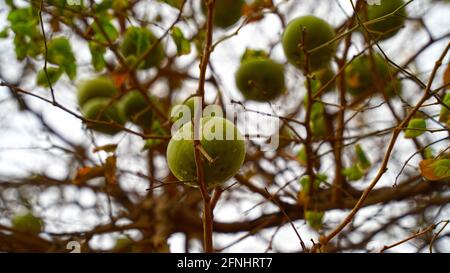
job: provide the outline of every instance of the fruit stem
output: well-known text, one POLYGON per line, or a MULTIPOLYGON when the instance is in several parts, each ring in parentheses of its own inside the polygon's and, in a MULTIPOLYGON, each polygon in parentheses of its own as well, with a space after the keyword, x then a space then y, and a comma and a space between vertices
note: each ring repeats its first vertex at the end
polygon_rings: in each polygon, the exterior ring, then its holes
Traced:
MULTIPOLYGON (((200 129, 201 109, 197 109, 193 119, 194 135, 195 159, 199 186, 203 200, 203 226, 204 250, 207 254, 213 252, 213 214, 211 204, 211 198, 207 190, 206 184, 204 180, 203 167, 203 163, 201 155, 201 144, 199 139, 200 133, 200 129)), ((206 41, 200 63, 200 70, 199 83, 197 93, 197 95, 201 97, 201 105, 204 106, 204 88, 206 76, 206 72, 212 50, 214 8, 215 0, 205 0, 207 7, 206 37, 206 41)))

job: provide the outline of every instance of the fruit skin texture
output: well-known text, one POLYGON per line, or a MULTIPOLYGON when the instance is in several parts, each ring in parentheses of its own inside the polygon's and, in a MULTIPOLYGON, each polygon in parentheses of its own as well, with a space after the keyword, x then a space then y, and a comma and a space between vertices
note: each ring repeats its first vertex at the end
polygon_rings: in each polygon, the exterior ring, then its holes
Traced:
MULTIPOLYGON (((287 26, 282 37, 282 43, 285 55, 290 63, 302 70, 304 69, 304 50, 299 46, 304 44, 306 50, 311 50, 328 42, 334 38, 335 33, 332 27, 325 21, 317 17, 311 15, 307 15, 292 20, 287 26), (305 42, 302 43, 303 38, 302 29, 306 27, 305 36, 305 42)), ((335 44, 332 43, 313 52, 309 56, 309 71, 315 71, 325 67, 329 63, 333 56, 335 51, 335 44)))
MULTIPOLYGON (((370 32, 372 36, 379 40, 384 40, 389 38, 393 36, 398 33, 405 21, 406 14, 405 6, 393 14, 378 22, 373 23, 366 26, 366 27, 370 32)), ((381 0, 381 5, 373 5, 367 6, 367 21, 370 21, 392 13, 400 7, 404 5, 404 0, 381 0)))
MULTIPOLYGON (((214 160, 210 162, 202 155, 203 162, 204 180, 209 189, 221 184, 236 174, 239 170, 244 161, 246 151, 244 139, 235 126, 229 121, 220 117, 205 117, 200 120, 203 126, 201 144, 206 153, 214 160), (223 130, 219 137, 223 139, 210 139, 214 136, 213 129, 217 135, 217 130, 223 130), (232 130, 233 134, 233 139, 227 140, 226 135, 227 130, 232 130)), ((187 185, 198 187, 195 157, 192 136, 193 129, 191 121, 182 126, 172 138, 168 145, 167 152, 167 159, 168 165, 173 174, 181 181, 186 181, 187 185), (175 140, 183 133, 183 129, 190 133, 191 137, 187 139, 175 140)))
MULTIPOLYGON (((214 26, 225 29, 233 25, 240 19, 242 15, 242 11, 245 1, 243 0, 216 0, 214 7, 214 17, 213 22, 214 26)), ((203 0, 202 2, 202 10, 205 16, 207 15, 207 8, 203 0)))
POLYGON ((87 80, 80 83, 77 94, 80 107, 83 107, 90 99, 102 97, 100 98, 110 98, 118 92, 111 80, 105 77, 100 77, 87 80))
MULTIPOLYGON (((138 91, 131 91, 122 98, 123 111, 125 115, 129 120, 135 124, 144 128, 150 128, 152 124, 153 120, 153 112, 150 105, 147 102, 144 96, 138 91)), ((150 95, 148 99, 151 99, 150 95)))
POLYGON ((264 58, 256 58, 254 59, 249 59, 242 62, 235 75, 236 85, 246 99, 262 102, 271 101, 284 93, 286 89, 285 85, 284 66, 270 59, 264 58))
POLYGON ((25 213, 27 214, 17 215, 12 219, 13 229, 14 229, 20 232, 29 234, 34 235, 36 235, 42 232, 43 224, 41 219, 37 217, 30 213, 25 213))
MULTIPOLYGON (((111 99, 105 98, 95 98, 88 101, 82 108, 82 112, 85 117, 89 119, 108 122, 114 121, 122 126, 125 122, 125 118, 121 108, 117 103, 113 102, 111 104, 111 99)), ((89 124, 87 128, 106 134, 113 135, 119 132, 121 129, 110 125, 96 124, 89 124)))
MULTIPOLYGON (((121 52, 123 53, 126 58, 131 58, 137 61, 148 50, 153 47, 153 45, 158 40, 150 30, 146 28, 134 27, 129 27, 125 33, 125 36, 120 48, 121 52), (134 55, 134 58, 130 57, 134 55)), ((148 69, 152 67, 157 67, 162 61, 164 57, 164 51, 162 45, 160 41, 151 51, 144 60, 141 61, 138 68, 143 69, 148 69)))
MULTIPOLYGON (((195 100, 200 98, 196 96, 190 98, 182 104, 175 105, 172 110, 172 114, 171 119, 172 122, 175 122, 182 118, 184 118, 183 115, 184 114, 182 109, 179 107, 183 106, 187 106, 188 107, 190 112, 190 116, 187 118, 191 121, 194 116, 195 112, 195 100)), ((201 105, 197 106, 200 107, 200 106, 201 105)))
POLYGON ((358 96, 367 92, 376 91, 386 92, 386 95, 390 98, 401 92, 401 82, 396 78, 392 79, 391 73, 393 73, 392 69, 379 54, 374 54, 373 57, 374 62, 371 61, 371 57, 368 55, 362 55, 358 57, 350 64, 349 64, 345 70, 346 87, 350 94, 354 96, 358 96), (384 87, 384 90, 375 90, 379 87, 384 87), (375 71, 378 74, 374 74, 375 71))

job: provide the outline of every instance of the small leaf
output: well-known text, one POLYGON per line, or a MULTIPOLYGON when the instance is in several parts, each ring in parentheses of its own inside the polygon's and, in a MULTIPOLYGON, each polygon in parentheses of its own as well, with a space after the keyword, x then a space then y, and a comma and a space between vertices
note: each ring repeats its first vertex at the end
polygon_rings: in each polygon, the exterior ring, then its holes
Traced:
POLYGON ((443 105, 441 105, 441 109, 439 119, 440 122, 448 123, 450 120, 450 93, 447 93, 444 97, 442 101, 443 103, 443 105))
POLYGON ((8 30, 9 30, 8 28, 4 28, 1 32, 0 30, 0 38, 1 38, 3 39, 8 37, 8 30))
POLYGON ((117 184, 116 169, 116 156, 113 155, 106 158, 105 164, 104 175, 107 183, 116 184, 117 184))
POLYGON ((439 180, 450 177, 450 159, 443 158, 445 159, 437 159, 439 160, 432 159, 428 159, 422 160, 419 164, 420 172, 422 176, 428 180, 433 181, 439 180))
POLYGON ((104 58, 104 55, 106 51, 103 47, 93 42, 91 42, 89 43, 89 47, 91 54, 91 60, 95 70, 96 71, 98 72, 104 69, 106 65, 106 62, 104 58))
POLYGON ((316 230, 320 230, 322 228, 323 224, 324 213, 323 211, 317 212, 319 211, 306 211, 305 214, 305 219, 309 226, 314 229, 316 230))
POLYGON ((189 54, 191 51, 191 46, 190 41, 186 39, 183 33, 179 27, 173 27, 171 31, 171 35, 176 45, 177 49, 177 54, 178 56, 185 55, 189 54))
POLYGON ((353 166, 346 168, 342 170, 342 174, 347 177, 347 180, 352 181, 356 181, 360 179, 364 176, 364 173, 359 166, 360 165, 353 165, 353 166))
POLYGON ((37 77, 36 81, 39 86, 48 87, 49 87, 49 80, 52 85, 53 85, 57 82, 62 74, 63 71, 58 67, 49 67, 47 68, 48 80, 44 69, 42 69, 37 73, 37 77))
POLYGON ((47 59, 50 63, 58 65, 65 71, 69 78, 73 80, 75 78, 77 69, 76 62, 71 46, 68 40, 64 37, 59 37, 54 39, 48 43, 47 59))
POLYGON ((371 164, 370 160, 369 160, 361 146, 358 144, 355 145, 355 150, 357 158, 358 163, 360 167, 364 170, 370 168, 371 164))
POLYGON ((404 133, 405 138, 414 138, 419 136, 423 134, 427 128, 425 119, 421 118, 414 118, 409 121, 406 131, 405 129, 405 135, 404 133))

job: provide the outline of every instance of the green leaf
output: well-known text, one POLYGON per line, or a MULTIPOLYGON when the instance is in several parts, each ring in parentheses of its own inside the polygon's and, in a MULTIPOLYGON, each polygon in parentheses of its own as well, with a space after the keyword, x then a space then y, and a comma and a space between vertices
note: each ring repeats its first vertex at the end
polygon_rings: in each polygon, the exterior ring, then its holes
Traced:
MULTIPOLYGON (((314 184, 314 189, 318 189, 320 186, 322 182, 326 182, 328 178, 328 176, 324 174, 320 173, 318 174, 316 174, 314 184)), ((302 191, 307 192, 309 191, 310 178, 309 175, 304 175, 300 180, 299 182, 302 187, 302 191)))
POLYGON ((439 119, 440 122, 449 123, 450 121, 450 93, 447 93, 442 101, 444 105, 441 105, 441 109, 439 119))
POLYGON ((49 87, 49 80, 52 85, 56 83, 59 79, 62 74, 63 71, 58 67, 49 67, 47 68, 48 80, 44 69, 42 69, 37 73, 37 77, 36 81, 39 86, 48 87, 49 87))
POLYGON ((323 211, 317 212, 319 211, 306 211, 305 214, 305 219, 309 226, 314 229, 316 230, 320 230, 322 228, 323 224, 324 213, 323 211))
POLYGON ((94 31, 94 36, 96 40, 102 43, 108 43, 108 41, 113 42, 117 39, 119 35, 118 31, 110 21, 110 19, 108 15, 104 15, 104 16, 99 17, 98 21, 94 22, 92 26, 92 27, 94 31))
POLYGON ((1 38, 3 39, 8 37, 8 33, 9 29, 7 27, 3 29, 0 33, 0 38, 1 38))
POLYGON ((347 180, 352 181, 356 181, 360 179, 364 176, 364 173, 359 166, 360 165, 353 165, 353 166, 343 169, 342 172, 343 175, 346 176, 347 180))
POLYGON ((358 144, 355 145, 355 150, 357 158, 358 163, 360 167, 364 170, 370 168, 371 164, 370 160, 369 160, 361 146, 358 144))
POLYGON ((48 43, 47 59, 50 63, 58 65, 63 69, 70 79, 74 79, 76 75, 77 65, 76 67, 76 62, 70 43, 65 37, 59 37, 54 39, 48 43))
POLYGON ((427 128, 425 119, 421 118, 415 118, 411 119, 404 134, 405 138, 414 138, 419 136, 423 134, 427 128))
POLYGON ((185 55, 189 54, 191 51, 191 46, 190 41, 186 39, 183 33, 180 28, 176 27, 174 27, 171 32, 171 35, 176 45, 177 49, 177 54, 178 56, 185 55))
POLYGON ((105 48, 104 48, 97 44, 92 42, 90 42, 89 45, 90 53, 91 51, 92 63, 94 68, 97 72, 101 71, 105 68, 106 64, 106 62, 104 58, 104 55, 106 51, 105 48))
POLYGON ((428 159, 422 160, 419 164, 420 172, 422 176, 428 180, 433 181, 441 180, 442 179, 449 178, 450 176, 450 159, 446 158, 443 158, 439 159, 428 159))
POLYGON ((434 169, 434 171, 435 175, 443 179, 446 178, 450 177, 450 159, 440 159, 436 161, 431 165, 434 169))

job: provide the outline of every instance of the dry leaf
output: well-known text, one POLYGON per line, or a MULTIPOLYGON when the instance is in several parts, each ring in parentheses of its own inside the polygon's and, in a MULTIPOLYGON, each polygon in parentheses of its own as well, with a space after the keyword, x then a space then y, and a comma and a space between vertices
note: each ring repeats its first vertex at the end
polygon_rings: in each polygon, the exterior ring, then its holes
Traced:
POLYGON ((115 184, 117 183, 116 170, 116 156, 109 156, 106 160, 104 170, 104 175, 107 183, 115 184))
POLYGON ((93 167, 83 167, 79 169, 78 170, 73 181, 73 183, 77 185, 81 185, 82 184, 88 180, 99 177, 102 177, 104 174, 104 167, 102 166, 95 166, 93 167))
POLYGON ((421 175, 428 180, 433 181, 439 180, 443 178, 438 176, 435 173, 433 163, 436 161, 432 159, 425 159, 420 162, 419 165, 421 175))

